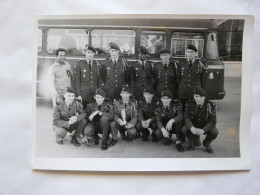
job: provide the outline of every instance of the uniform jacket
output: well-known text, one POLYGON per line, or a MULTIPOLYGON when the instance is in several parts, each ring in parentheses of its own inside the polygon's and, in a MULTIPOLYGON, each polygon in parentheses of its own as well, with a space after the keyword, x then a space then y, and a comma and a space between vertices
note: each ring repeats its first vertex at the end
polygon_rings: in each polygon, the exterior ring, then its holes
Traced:
MULTIPOLYGON (((94 103, 89 103, 87 106, 86 111, 87 115, 87 119, 88 119, 90 115, 96 111, 101 111, 102 113, 101 117, 102 116, 106 116, 109 117, 110 120, 113 120, 114 116, 113 107, 110 103, 106 102, 103 102, 103 103, 100 108, 99 110, 98 105, 96 102, 92 102, 94 103)), ((96 115, 93 120, 95 123, 95 121, 99 121, 100 118, 99 115, 96 115)))
POLYGON ((141 100, 139 101, 138 102, 138 118, 141 123, 143 120, 147 121, 145 120, 151 119, 151 123, 152 122, 156 121, 155 117, 155 113, 154 113, 157 106, 157 103, 154 101, 153 100, 148 108, 148 105, 145 100, 141 100))
POLYGON ((126 115, 126 121, 131 124, 135 126, 137 122, 138 116, 138 106, 135 102, 130 100, 127 105, 126 107, 122 100, 119 100, 114 102, 114 120, 117 124, 118 123, 118 119, 122 119, 121 109, 125 109, 126 115))
POLYGON ((167 110, 162 104, 156 108, 155 113, 157 125, 159 129, 163 128, 163 127, 165 128, 169 120, 174 119, 176 124, 182 121, 183 117, 183 113, 181 104, 179 100, 173 100, 170 105, 169 107, 169 111, 167 111, 167 110))
POLYGON ((102 79, 103 87, 107 94, 107 97, 112 100, 114 99, 118 99, 120 97, 120 93, 121 89, 125 84, 129 84, 129 73, 130 69, 128 65, 126 60, 120 57, 117 59, 116 67, 112 60, 111 58, 110 58, 106 60, 102 63, 102 79))
POLYGON ((71 105, 71 109, 64 101, 59 105, 58 105, 54 108, 53 119, 53 125, 58 127, 69 128, 69 118, 73 116, 77 116, 77 121, 81 121, 82 119, 86 118, 86 113, 83 108, 83 105, 79 102, 74 100, 71 105))
POLYGON ((49 78, 48 78, 50 86, 50 91, 52 96, 57 96, 62 95, 67 87, 73 87, 73 79, 74 77, 73 72, 71 68, 71 65, 66 61, 65 60, 64 65, 62 65, 56 61, 55 61, 50 68, 49 67, 48 74, 49 78))
POLYGON ((84 101, 89 101, 93 100, 94 94, 96 89, 102 86, 101 79, 101 67, 98 61, 94 60, 93 59, 91 68, 86 60, 78 61, 75 69, 75 89, 79 96, 80 95, 84 101))
POLYGON ((138 99, 142 98, 144 88, 147 86, 153 87, 154 85, 153 69, 153 65, 151 62, 147 61, 144 62, 144 70, 140 61, 137 61, 132 64, 131 63, 130 72, 130 87, 135 98, 138 99))
POLYGON ((200 128, 201 128, 206 132, 212 129, 216 124, 216 107, 215 103, 214 103, 209 100, 205 100, 205 102, 200 109, 198 107, 195 101, 196 100, 189 100, 186 105, 184 117, 185 119, 185 123, 188 129, 191 129, 191 127, 200 128))
POLYGON ((189 67, 189 63, 187 59, 186 59, 179 62, 177 70, 177 79, 179 84, 179 88, 178 97, 181 99, 191 99, 193 98, 194 90, 195 87, 199 86, 203 88, 204 87, 203 84, 202 79, 203 81, 203 73, 204 75, 207 70, 207 67, 204 66, 202 62, 198 59, 195 60, 192 65, 190 69, 189 67))
POLYGON ((160 95, 163 90, 168 90, 172 93, 175 98, 177 94, 177 86, 176 69, 176 65, 174 61, 170 61, 168 67, 165 69, 164 65, 160 62, 154 65, 154 75, 155 81, 154 85, 155 89, 157 92, 157 96, 161 96, 160 95))

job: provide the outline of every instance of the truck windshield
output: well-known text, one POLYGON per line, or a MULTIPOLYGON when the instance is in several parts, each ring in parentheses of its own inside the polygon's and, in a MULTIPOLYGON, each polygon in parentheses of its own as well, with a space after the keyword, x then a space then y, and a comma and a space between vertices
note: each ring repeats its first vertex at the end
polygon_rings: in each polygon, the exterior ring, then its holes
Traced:
POLYGON ((207 39, 206 50, 206 58, 209 59, 219 59, 219 55, 218 50, 217 40, 216 33, 212 32, 214 33, 209 33, 207 36, 206 41, 207 39))

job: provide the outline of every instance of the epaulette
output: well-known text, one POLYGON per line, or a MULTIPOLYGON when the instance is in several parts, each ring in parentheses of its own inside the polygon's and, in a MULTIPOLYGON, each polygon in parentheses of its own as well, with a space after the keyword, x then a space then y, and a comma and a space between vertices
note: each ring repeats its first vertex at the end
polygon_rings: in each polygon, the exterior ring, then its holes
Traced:
POLYGON ((93 60, 98 64, 96 65, 101 66, 100 62, 97 60, 93 60))
POLYGON ((83 108, 83 105, 80 103, 81 102, 76 100, 75 103, 76 110, 80 109, 78 108, 83 108))
POLYGON ((83 62, 87 60, 81 60, 77 62, 77 64, 83 62))
POLYGON ((209 100, 207 100, 207 109, 210 114, 216 114, 216 104, 213 102, 209 100))
POLYGON ((175 105, 177 105, 177 109, 180 109, 178 110, 182 109, 182 105, 180 101, 181 100, 175 99, 173 101, 174 106, 175 105))
POLYGON ((109 57, 105 59, 104 62, 110 60, 112 58, 110 57, 109 57))
POLYGON ((113 109, 113 105, 112 105, 108 102, 105 103, 105 108, 108 109, 113 109))
POLYGON ((198 61, 199 66, 205 70, 209 69, 208 68, 201 60, 202 59, 197 59, 198 61))
POLYGON ((122 60, 123 64, 129 68, 130 67, 126 59, 124 58, 122 58, 122 60))
POLYGON ((130 66, 131 66, 136 63, 138 63, 138 61, 134 61, 130 63, 129 62, 130 66))
POLYGON ((195 102, 194 99, 190 99, 186 101, 190 103, 195 102))

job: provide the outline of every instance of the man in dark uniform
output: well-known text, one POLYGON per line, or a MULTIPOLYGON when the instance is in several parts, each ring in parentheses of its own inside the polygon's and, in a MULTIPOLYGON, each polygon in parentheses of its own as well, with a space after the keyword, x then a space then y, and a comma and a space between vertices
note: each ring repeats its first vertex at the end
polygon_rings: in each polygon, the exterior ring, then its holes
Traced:
POLYGON ((63 140, 68 132, 71 133, 75 130, 75 131, 70 142, 76 146, 80 146, 80 144, 76 138, 80 139, 84 128, 87 123, 86 118, 85 120, 86 114, 86 112, 85 112, 81 103, 75 100, 75 96, 76 92, 71 88, 67 88, 64 93, 64 101, 61 102, 61 104, 57 105, 54 110, 53 119, 53 125, 54 131, 56 135, 56 142, 59 144, 63 144, 63 140))
POLYGON ((136 127, 138 132, 141 132, 143 137, 143 141, 148 141, 148 136, 150 135, 152 136, 152 140, 153 142, 157 142, 158 140, 158 136, 162 135, 161 134, 161 133, 157 128, 155 116, 155 114, 154 112, 157 106, 156 100, 155 102, 153 98, 154 96, 154 91, 152 87, 146 87, 143 91, 143 95, 144 99, 138 101, 138 121, 136 127), (156 135, 157 133, 157 137, 156 135))
POLYGON ((150 62, 146 60, 146 59, 149 54, 148 50, 144 47, 142 45, 139 49, 139 61, 134 62, 131 66, 130 71, 130 86, 133 95, 136 100, 140 100, 143 96, 143 91, 146 86, 148 86, 153 87, 154 83, 153 72, 153 64, 150 62))
POLYGON ((198 86, 203 88, 204 87, 203 80, 203 76, 207 70, 207 68, 199 59, 195 59, 198 53, 197 48, 193 45, 188 45, 187 48, 186 53, 187 57, 186 59, 179 62, 177 70, 177 78, 179 85, 178 98, 181 100, 182 104, 184 110, 186 102, 186 101, 190 99, 193 99, 193 96, 194 88, 198 86))
POLYGON ((102 143, 101 150, 107 150, 108 146, 108 142, 109 132, 110 121, 113 120, 114 115, 113 110, 113 106, 109 103, 104 101, 106 97, 106 93, 103 89, 97 88, 94 96, 95 102, 93 103, 88 104, 86 110, 87 114, 87 118, 89 122, 86 126, 84 130, 84 135, 88 137, 93 137, 96 145, 98 144, 98 133, 102 134, 102 143))
POLYGON ((112 135, 113 139, 111 141, 109 145, 112 146, 116 144, 117 142, 117 135, 119 129, 121 136, 123 140, 128 140, 126 141, 131 142, 136 136, 136 129, 135 127, 137 122, 138 116, 138 106, 135 102, 130 100, 131 93, 130 89, 128 85, 124 85, 122 89, 120 95, 122 98, 121 100, 117 101, 114 102, 114 121, 111 122, 111 127, 112 135), (126 137, 125 132, 127 132, 127 136, 126 137))
POLYGON ((216 127, 216 105, 212 102, 211 101, 206 99, 206 93, 202 88, 198 87, 196 87, 194 91, 194 93, 193 100, 189 100, 187 103, 185 112, 184 116, 185 120, 185 124, 182 129, 183 134, 187 137, 189 142, 189 146, 187 150, 191 150, 191 151, 195 149, 194 145, 199 146, 200 144, 200 135, 204 134, 206 137, 203 142, 204 147, 205 147, 207 152, 209 153, 213 153, 213 151, 210 145, 213 140, 216 139, 217 135, 218 135, 218 131, 216 127))
POLYGON ((181 133, 181 129, 183 117, 183 113, 180 101, 176 99, 172 100, 173 96, 170 91, 166 90, 168 91, 163 91, 161 94, 161 102, 162 104, 156 108, 155 113, 158 129, 163 136, 166 140, 164 143, 165 147, 166 146, 170 145, 172 142, 171 137, 174 132, 176 135, 176 147, 179 152, 184 152, 184 149, 181 143, 184 137, 183 137, 181 133))
POLYGON ((92 101, 93 101, 94 94, 96 89, 100 87, 101 87, 102 83, 101 82, 101 67, 98 61, 94 60, 95 50, 91 45, 86 45, 85 48, 85 53, 86 59, 78 62, 76 66, 75 73, 75 89, 79 96, 77 98, 81 100, 84 107, 85 109, 87 104, 88 103, 92 101))
POLYGON ((110 43, 110 51, 111 57, 106 60, 102 63, 102 76, 103 88, 106 92, 107 96, 111 102, 116 99, 120 99, 120 92, 122 87, 129 82, 129 74, 130 68, 128 65, 127 61, 123 58, 119 57, 119 51, 120 49, 118 45, 114 43, 110 43))
POLYGON ((160 54, 161 62, 155 64, 154 69, 154 74, 155 82, 154 86, 157 93, 157 98, 159 99, 161 94, 163 90, 168 90, 172 93, 174 98, 176 98, 177 93, 177 89, 176 70, 176 64, 174 60, 170 60, 170 50, 166 49, 168 48, 164 48, 160 50, 160 54))

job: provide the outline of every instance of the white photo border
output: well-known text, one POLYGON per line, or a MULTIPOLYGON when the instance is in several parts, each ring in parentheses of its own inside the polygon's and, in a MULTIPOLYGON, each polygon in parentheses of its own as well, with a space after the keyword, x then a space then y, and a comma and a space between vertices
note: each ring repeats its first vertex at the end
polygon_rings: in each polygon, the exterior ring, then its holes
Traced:
POLYGON ((76 15, 60 16, 56 15, 35 16, 34 28, 33 83, 32 104, 33 102, 32 119, 32 145, 31 168, 35 170, 52 170, 85 171, 213 171, 236 170, 250 170, 251 166, 250 147, 250 129, 252 105, 252 94, 253 72, 253 32, 254 16, 250 15, 168 15, 138 15, 76 15), (240 157, 236 158, 45 158, 35 156, 36 137, 36 86, 37 64, 37 46, 38 30, 37 28, 39 19, 82 19, 95 18, 99 19, 104 18, 156 18, 189 19, 241 19, 245 20, 243 37, 242 60, 242 74, 241 97, 240 125, 239 132, 240 157), (133 166, 125 166, 130 163, 133 166), (165 166, 157 166, 162 164, 165 166))

